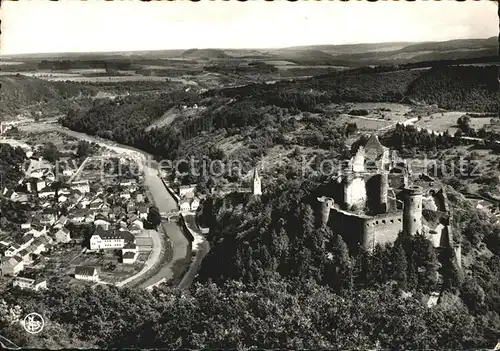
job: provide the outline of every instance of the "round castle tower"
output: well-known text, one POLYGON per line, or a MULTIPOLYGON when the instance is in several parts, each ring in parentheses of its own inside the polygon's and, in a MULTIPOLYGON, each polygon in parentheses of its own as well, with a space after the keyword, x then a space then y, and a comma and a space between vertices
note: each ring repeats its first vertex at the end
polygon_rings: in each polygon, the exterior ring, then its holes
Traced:
POLYGON ((418 233, 422 233, 422 199, 423 191, 422 187, 418 186, 410 186, 404 188, 403 213, 403 232, 410 235, 414 235, 418 233))
POLYGON ((334 204, 334 200, 332 198, 323 196, 316 199, 320 202, 321 207, 320 208, 321 222, 323 226, 327 225, 330 213, 330 209, 332 208, 334 204))
POLYGON ((388 190, 389 186, 388 173, 384 171, 382 171, 380 175, 380 183, 378 207, 379 207, 379 212, 383 213, 387 212, 388 208, 388 190))

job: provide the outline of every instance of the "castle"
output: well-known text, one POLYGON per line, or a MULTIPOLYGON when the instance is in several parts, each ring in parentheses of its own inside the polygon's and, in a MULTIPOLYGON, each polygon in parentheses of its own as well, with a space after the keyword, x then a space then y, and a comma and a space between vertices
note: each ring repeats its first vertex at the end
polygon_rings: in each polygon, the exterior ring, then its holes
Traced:
POLYGON ((454 245, 451 224, 451 214, 447 208, 447 200, 444 189, 429 189, 429 182, 418 181, 410 184, 412 174, 407 162, 399 159, 396 153, 381 145, 376 135, 371 135, 364 147, 360 147, 355 155, 330 183, 326 190, 327 194, 318 198, 319 206, 319 216, 322 224, 330 226, 334 232, 341 234, 350 248, 362 247, 372 253, 377 244, 383 245, 394 242, 400 232, 412 235, 423 234, 430 240, 435 248, 454 247, 458 262, 460 262, 460 245, 454 245), (423 217, 423 209, 430 215, 428 219, 423 217))

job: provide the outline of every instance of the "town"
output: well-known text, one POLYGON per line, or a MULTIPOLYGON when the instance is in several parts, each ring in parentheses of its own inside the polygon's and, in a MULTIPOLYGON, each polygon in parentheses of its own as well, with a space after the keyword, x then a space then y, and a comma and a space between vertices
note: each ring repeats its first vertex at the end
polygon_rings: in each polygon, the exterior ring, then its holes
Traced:
MULTIPOLYGON (((4 143, 22 146, 27 158, 23 166, 23 175, 15 186, 3 189, 2 196, 27 209, 23 213, 27 220, 17 224, 14 235, 3 232, 0 238, 2 284, 9 282, 16 286, 34 289, 46 288, 48 284, 116 284, 120 286, 136 281, 144 274, 144 269, 153 249, 152 236, 160 236, 159 221, 179 220, 179 213, 189 214, 195 212, 201 202, 195 195, 195 186, 180 186, 176 182, 170 190, 177 200, 179 211, 160 215, 145 185, 140 162, 126 154, 119 154, 85 141, 77 144, 75 151, 63 150, 59 153, 63 156, 53 163, 42 157, 44 145, 38 144, 31 146, 18 140, 4 139, 4 143), (81 148, 93 149, 92 156, 81 157, 74 162, 81 148)), ((56 133, 48 133, 44 136, 52 135, 51 141, 63 137, 56 133)), ((12 126, 6 125, 3 132, 8 131, 12 126)), ((68 140, 64 140, 66 148, 70 148, 68 140)))

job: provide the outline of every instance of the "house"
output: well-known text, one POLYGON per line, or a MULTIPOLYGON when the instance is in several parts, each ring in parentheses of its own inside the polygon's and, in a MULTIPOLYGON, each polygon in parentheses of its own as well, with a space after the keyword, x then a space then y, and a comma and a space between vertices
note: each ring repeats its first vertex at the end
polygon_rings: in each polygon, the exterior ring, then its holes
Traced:
POLYGON ((135 199, 136 203, 142 203, 144 202, 144 198, 143 194, 139 193, 137 194, 135 199))
POLYGON ((179 204, 180 210, 184 212, 190 211, 191 207, 190 202, 187 200, 181 200, 181 202, 179 204))
POLYGON ((59 229, 65 226, 68 222, 68 218, 66 216, 62 216, 54 223, 53 228, 55 229, 59 229))
POLYGON ((72 190, 78 190, 83 193, 87 193, 90 192, 90 188, 89 181, 87 180, 82 180, 73 182, 72 183, 70 187, 72 190))
POLYGON ((2 263, 1 267, 2 269, 2 273, 6 275, 14 276, 16 275, 24 269, 24 262, 22 258, 18 256, 13 256, 15 257, 3 257, 2 259, 2 263))
POLYGON ((68 197, 66 195, 62 194, 58 197, 58 202, 61 203, 63 203, 67 201, 68 199, 68 197))
POLYGON ((95 218, 94 214, 89 212, 85 217, 84 222, 86 223, 90 223, 94 222, 94 218, 95 218))
POLYGON ((100 195, 104 193, 104 189, 101 185, 97 185, 94 190, 94 191, 96 195, 100 195))
POLYGON ((87 215, 88 215, 88 211, 82 210, 78 210, 69 216, 70 221, 73 222, 80 223, 84 222, 87 215))
POLYGON ((100 279, 99 278, 97 271, 98 270, 94 267, 84 266, 78 266, 76 267, 75 268, 75 278, 79 280, 83 280, 96 282, 100 279))
POLYGON ((26 222, 22 224, 21 225, 21 229, 25 229, 23 230, 29 229, 27 230, 31 229, 31 221, 33 220, 29 219, 28 218, 27 222, 26 222))
POLYGON ((71 241, 70 231, 66 228, 61 228, 60 230, 55 233, 55 238, 58 243, 67 243, 71 241))
POLYGON ((46 226, 38 225, 33 225, 32 223, 32 228, 27 232, 23 235, 31 235, 35 238, 39 237, 47 232, 47 230, 46 226))
POLYGON ((100 227, 101 228, 104 230, 108 230, 111 224, 111 223, 105 220, 101 219, 98 219, 94 221, 96 228, 100 227))
POLYGON ((111 230, 105 230, 98 228, 95 232, 90 239, 90 250, 111 249, 120 249, 124 247, 126 243, 131 242, 135 242, 135 237, 131 233, 127 231, 111 230))
POLYGON ((96 220, 101 220, 108 221, 108 217, 106 213, 100 212, 95 215, 95 220, 98 221, 96 220))
POLYGON ((129 229, 133 232, 139 232, 143 230, 144 228, 144 226, 142 220, 138 219, 136 219, 130 224, 129 229))
POLYGON ((198 198, 194 197, 191 201, 190 205, 191 211, 196 211, 198 208, 200 204, 200 202, 198 198))
POLYGON ((21 241, 22 241, 21 245, 20 246, 20 250, 23 250, 30 246, 34 241, 35 239, 34 235, 30 233, 28 233, 24 235, 21 241))
POLYGON ((64 177, 65 176, 69 177, 72 176, 74 174, 73 170, 69 169, 64 169, 62 173, 64 177))
POLYGON ((71 191, 71 194, 70 199, 74 200, 76 204, 77 203, 80 202, 84 196, 84 195, 80 190, 76 189, 75 189, 71 191))
POLYGON ((124 192, 120 194, 120 197, 124 199, 128 199, 127 200, 131 198, 131 197, 130 193, 126 192, 124 192))
POLYGON ((86 208, 89 204, 90 206, 91 201, 92 201, 90 196, 88 194, 84 196, 83 197, 79 202, 79 204, 81 208, 86 208))
POLYGON ((46 189, 46 190, 38 192, 38 197, 41 198, 46 198, 51 196, 55 196, 55 191, 50 189, 46 189))
POLYGON ((190 193, 194 193, 196 186, 196 184, 192 185, 188 185, 182 186, 179 187, 179 195, 181 198, 185 196, 186 194, 190 193))
POLYGON ((137 209, 134 201, 128 201, 125 206, 127 213, 132 213, 136 212, 137 209))
POLYGON ((120 182, 120 186, 125 187, 129 187, 135 185, 137 184, 135 183, 137 183, 135 179, 125 179, 127 180, 123 180, 120 182))
POLYGON ((42 289, 46 289, 47 288, 47 284, 46 280, 42 279, 34 279, 22 277, 16 277, 13 281, 13 286, 16 286, 22 289, 28 289, 37 291, 42 289))
POLYGON ((52 213, 44 213, 42 216, 41 220, 40 218, 40 224, 45 225, 51 226, 56 222, 56 218, 54 214, 52 213))
POLYGON ((45 182, 54 182, 55 180, 55 176, 53 172, 48 169, 44 169, 42 177, 47 181, 45 182))
POLYGON ((46 251, 47 240, 44 235, 40 237, 36 238, 34 242, 32 244, 29 249, 33 254, 38 255, 42 252, 46 251))
POLYGON ((20 251, 19 251, 17 255, 19 257, 26 263, 30 262, 31 260, 31 252, 25 249, 24 249, 20 251))
POLYGON ((6 199, 7 198, 11 200, 14 200, 18 195, 13 189, 12 189, 5 191, 3 195, 6 199))
POLYGON ((137 212, 137 213, 141 219, 147 219, 148 215, 148 209, 146 205, 142 205, 138 207, 137 212))
POLYGON ((134 243, 127 243, 122 249, 122 262, 125 264, 133 264, 136 260, 138 256, 138 249, 136 244, 134 243))
MULTIPOLYGON (((38 179, 31 185, 33 185, 35 190, 38 192, 39 192, 45 188, 46 186, 46 182, 42 179, 38 179)), ((30 189, 29 191, 31 191, 30 189)))
POLYGON ((14 257, 18 252, 22 250, 22 249, 20 245, 16 243, 14 243, 4 252, 4 256, 7 257, 14 257))

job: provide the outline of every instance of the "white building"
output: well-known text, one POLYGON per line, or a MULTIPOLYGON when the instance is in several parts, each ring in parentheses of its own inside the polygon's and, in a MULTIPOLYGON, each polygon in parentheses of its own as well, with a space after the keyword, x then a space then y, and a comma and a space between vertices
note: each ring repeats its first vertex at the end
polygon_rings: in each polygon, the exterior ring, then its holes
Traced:
POLYGON ((188 194, 189 193, 194 193, 196 186, 197 185, 186 185, 184 186, 180 186, 179 189, 179 195, 181 198, 188 194))
POLYGON ((97 282, 99 279, 98 273, 96 268, 94 267, 83 266, 79 266, 75 268, 75 278, 79 280, 83 280, 97 282))
POLYGON ((191 207, 190 202, 187 200, 181 200, 180 204, 179 205, 181 211, 185 212, 190 211, 191 207))
POLYGON ((47 288, 47 284, 46 280, 37 280, 29 278, 20 277, 16 277, 13 281, 13 286, 16 286, 21 288, 22 289, 29 289, 37 291, 42 289, 46 289, 47 288))
POLYGON ((87 193, 90 192, 90 188, 89 181, 87 180, 82 180, 78 181, 72 182, 71 187, 72 190, 78 190, 83 193, 87 193))
POLYGON ((90 250, 111 249, 120 249, 124 247, 126 243, 131 242, 135 242, 135 237, 131 233, 127 231, 111 230, 104 230, 99 228, 95 232, 90 239, 90 250))
POLYGON ((102 219, 98 219, 94 221, 94 223, 97 229, 99 227, 106 231, 108 230, 111 224, 107 221, 102 219))
POLYGON ((122 262, 125 264, 133 264, 136 260, 138 256, 138 249, 136 244, 134 243, 127 243, 122 249, 122 262))
POLYGON ((191 206, 191 211, 196 211, 198 208, 200 204, 200 203, 199 199, 195 197, 191 201, 190 208, 191 206))
POLYGON ((64 169, 62 173, 64 177, 65 176, 69 176, 69 177, 73 175, 74 174, 73 170, 69 169, 65 169, 65 171, 64 169))
POLYGON ((3 274, 8 275, 14 276, 16 275, 24 269, 24 262, 22 258, 18 256, 13 256, 15 257, 2 257, 2 266, 1 264, 2 272, 3 274))
POLYGON ((62 228, 55 234, 55 238, 58 243, 67 243, 71 241, 71 237, 70 232, 67 228, 62 228))

